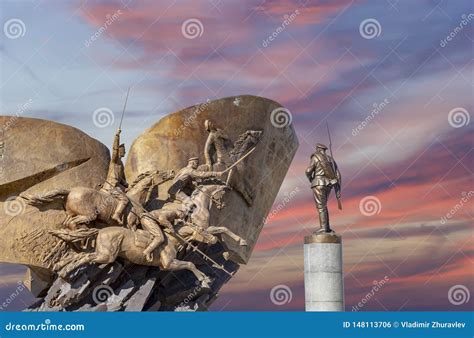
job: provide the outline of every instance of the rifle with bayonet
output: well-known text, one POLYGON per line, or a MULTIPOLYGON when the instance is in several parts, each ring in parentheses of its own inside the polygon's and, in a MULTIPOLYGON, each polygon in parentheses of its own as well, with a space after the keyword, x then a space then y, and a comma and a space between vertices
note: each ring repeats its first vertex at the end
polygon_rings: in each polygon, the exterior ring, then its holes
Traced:
POLYGON ((341 185, 340 179, 338 175, 337 174, 337 170, 332 150, 332 143, 328 123, 326 122, 328 136, 329 142, 329 148, 331 159, 331 165, 335 176, 337 181, 337 183, 335 187, 337 201, 338 203, 338 209, 342 211, 342 204, 340 195, 341 185))

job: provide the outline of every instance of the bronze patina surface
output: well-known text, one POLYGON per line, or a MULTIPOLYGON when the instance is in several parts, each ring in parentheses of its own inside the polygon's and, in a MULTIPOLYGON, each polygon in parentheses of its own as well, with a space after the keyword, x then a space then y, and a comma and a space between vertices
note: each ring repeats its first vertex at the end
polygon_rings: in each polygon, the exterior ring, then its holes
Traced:
POLYGON ((274 114, 283 108, 276 102, 260 97, 246 95, 206 102, 168 115, 152 126, 135 140, 124 162, 127 146, 120 144, 121 128, 116 131, 110 154, 105 146, 75 128, 48 121, 15 117, 2 117, 2 165, 0 213, 0 261, 29 266, 27 286, 41 299, 30 309, 39 311, 74 310, 88 311, 195 310, 207 309, 216 297, 218 291, 249 258, 299 143, 291 123, 276 124, 274 114), (99 298, 105 293, 109 297, 99 298))

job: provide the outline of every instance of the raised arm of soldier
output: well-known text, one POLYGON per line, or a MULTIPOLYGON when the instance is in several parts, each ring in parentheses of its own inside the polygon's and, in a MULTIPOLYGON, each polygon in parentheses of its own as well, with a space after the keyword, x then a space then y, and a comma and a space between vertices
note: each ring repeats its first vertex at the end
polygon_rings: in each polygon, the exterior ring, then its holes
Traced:
POLYGON ((121 129, 119 128, 114 136, 114 140, 112 150, 111 159, 111 163, 109 167, 109 173, 108 178, 114 186, 118 183, 125 188, 129 186, 125 178, 124 172, 124 168, 123 164, 122 159, 125 155, 125 148, 124 144, 120 144, 120 137, 121 129))
POLYGON ((121 129, 119 128, 116 132, 113 143, 112 151, 111 160, 113 163, 118 163, 120 160, 121 162, 120 151, 120 137, 121 129))
POLYGON ((206 171, 198 170, 195 168, 193 168, 193 170, 189 172, 189 174, 193 180, 211 178, 215 178, 222 179, 223 175, 224 175, 223 172, 211 171, 206 171))

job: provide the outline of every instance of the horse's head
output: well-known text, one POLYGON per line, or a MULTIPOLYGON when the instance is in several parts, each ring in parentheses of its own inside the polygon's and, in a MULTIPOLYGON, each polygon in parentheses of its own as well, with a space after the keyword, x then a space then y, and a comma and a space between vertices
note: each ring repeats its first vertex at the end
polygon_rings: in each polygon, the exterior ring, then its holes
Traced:
POLYGON ((154 183, 158 178, 159 172, 157 169, 152 171, 148 171, 140 174, 136 178, 129 186, 127 190, 127 196, 128 196, 140 202, 140 204, 144 204, 151 188, 153 188, 154 183))
POLYGON ((175 174, 173 170, 164 171, 162 172, 158 170, 152 170, 141 174, 131 183, 127 191, 127 195, 140 199, 144 198, 152 188, 172 179, 173 179, 175 174))
POLYGON ((159 172, 157 171, 146 171, 146 172, 139 174, 135 179, 129 186, 127 192, 131 192, 143 189, 144 188, 149 187, 153 182, 154 175, 155 175, 159 172))
POLYGON ((175 177, 175 173, 174 170, 169 170, 161 172, 157 171, 155 175, 154 176, 154 183, 155 185, 159 185, 167 181, 171 180, 175 177))

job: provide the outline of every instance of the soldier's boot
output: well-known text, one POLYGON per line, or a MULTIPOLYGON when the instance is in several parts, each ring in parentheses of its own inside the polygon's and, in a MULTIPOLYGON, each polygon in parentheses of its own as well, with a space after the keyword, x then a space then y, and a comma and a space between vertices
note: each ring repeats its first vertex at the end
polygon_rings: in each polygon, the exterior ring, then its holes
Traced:
POLYGON ((118 199, 118 203, 116 207, 113 216, 112 214, 112 219, 113 219, 120 224, 123 224, 123 213, 125 209, 128 204, 128 200, 125 196, 125 198, 122 198, 118 199))
POLYGON ((329 213, 327 209, 327 207, 325 211, 323 214, 324 223, 323 224, 324 232, 329 233, 333 232, 332 231, 331 227, 330 229, 329 217, 329 213))
POLYGON ((318 209, 319 213, 319 215, 320 229, 317 231, 320 232, 331 232, 331 230, 329 226, 329 216, 327 208, 322 208, 324 209, 318 209))
POLYGON ((332 229, 330 228, 329 219, 329 214, 327 210, 326 211, 324 214, 325 215, 324 218, 324 232, 328 233, 332 232, 332 229))

